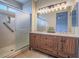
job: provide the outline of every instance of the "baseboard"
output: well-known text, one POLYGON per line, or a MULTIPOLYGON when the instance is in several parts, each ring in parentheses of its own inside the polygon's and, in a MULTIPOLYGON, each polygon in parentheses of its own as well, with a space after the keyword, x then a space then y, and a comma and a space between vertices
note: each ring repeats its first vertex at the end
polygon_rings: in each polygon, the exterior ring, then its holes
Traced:
POLYGON ((9 55, 4 57, 5 58, 13 58, 17 55, 24 51, 29 49, 29 45, 27 46, 22 48, 9 55))

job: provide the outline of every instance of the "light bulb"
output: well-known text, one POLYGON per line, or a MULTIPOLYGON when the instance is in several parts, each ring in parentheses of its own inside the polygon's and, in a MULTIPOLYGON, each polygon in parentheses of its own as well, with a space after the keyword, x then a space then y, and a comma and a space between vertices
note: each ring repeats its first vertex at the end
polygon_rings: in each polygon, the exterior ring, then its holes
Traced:
POLYGON ((40 12, 41 16, 43 14, 41 9, 40 12))
POLYGON ((52 6, 51 9, 52 13, 54 10, 54 8, 52 6))
POLYGON ((38 11, 41 15, 43 12, 42 9, 38 11))
POLYGON ((56 11, 58 11, 58 6, 56 6, 56 11))
POLYGON ((67 5, 65 5, 64 8, 65 10, 67 7, 67 5))
POLYGON ((60 8, 60 4, 57 5, 58 11, 60 8))
POLYGON ((47 9, 45 7, 44 9, 44 13, 47 13, 47 9))
POLYGON ((58 4, 57 7, 60 7, 60 4, 58 4))
POLYGON ((40 9, 39 11, 38 9, 38 13, 41 13, 40 9))
POLYGON ((43 12, 46 13, 46 8, 43 8, 43 12))
POLYGON ((51 11, 50 7, 48 10, 49 14, 51 11))
POLYGON ((46 8, 46 11, 44 12, 48 13, 49 12, 49 8, 46 8))
POLYGON ((45 12, 44 7, 42 10, 43 15, 45 12))
POLYGON ((41 10, 42 15, 44 12, 44 10, 41 10))
POLYGON ((55 7, 54 5, 54 10, 57 11, 58 9, 57 4, 55 7))
POLYGON ((62 7, 60 5, 59 9, 62 10, 62 7))
POLYGON ((61 5, 63 6, 67 4, 63 3, 61 5))
POLYGON ((66 3, 62 3, 62 5, 61 5, 63 9, 66 9, 67 5, 66 3))

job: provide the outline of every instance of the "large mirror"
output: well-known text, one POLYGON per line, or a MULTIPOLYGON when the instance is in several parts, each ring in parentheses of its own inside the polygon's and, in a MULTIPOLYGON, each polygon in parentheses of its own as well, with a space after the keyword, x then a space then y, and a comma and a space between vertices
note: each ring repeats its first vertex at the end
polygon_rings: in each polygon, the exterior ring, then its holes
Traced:
POLYGON ((36 4, 38 5, 37 20, 37 31, 41 32, 56 33, 78 33, 78 26, 77 11, 77 3, 75 2, 73 3, 72 1, 70 2, 74 4, 70 4, 68 1, 63 1, 54 3, 52 4, 47 4, 46 6, 45 2, 40 2, 40 1, 36 4))

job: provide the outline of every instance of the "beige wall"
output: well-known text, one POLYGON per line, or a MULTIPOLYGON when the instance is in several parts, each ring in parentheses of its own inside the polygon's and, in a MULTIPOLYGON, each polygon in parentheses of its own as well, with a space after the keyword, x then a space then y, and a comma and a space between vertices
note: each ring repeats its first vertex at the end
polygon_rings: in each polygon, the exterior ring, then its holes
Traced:
POLYGON ((78 1, 76 0, 38 0, 37 6, 39 7, 37 8, 41 8, 47 6, 58 3, 65 1, 67 1, 68 5, 76 4, 74 2, 78 1))
POLYGON ((33 32, 37 31, 37 2, 36 2, 33 0, 32 1, 32 27, 31 31, 33 32))
POLYGON ((68 0, 38 0, 38 8, 40 8, 50 5, 55 4, 61 2, 66 1, 68 0))
POLYGON ((56 25, 56 14, 57 13, 53 12, 52 13, 41 15, 44 19, 45 18, 48 23, 48 27, 54 27, 55 29, 56 25))

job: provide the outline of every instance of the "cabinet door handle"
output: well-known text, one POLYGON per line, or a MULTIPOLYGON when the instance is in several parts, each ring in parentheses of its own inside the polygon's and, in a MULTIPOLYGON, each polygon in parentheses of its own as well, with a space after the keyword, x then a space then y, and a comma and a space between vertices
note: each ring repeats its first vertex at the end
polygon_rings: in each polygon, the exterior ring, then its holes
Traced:
POLYGON ((63 48, 63 44, 61 44, 61 51, 63 48))
POLYGON ((63 42, 64 43, 67 41, 64 39, 63 42))
POLYGON ((61 40, 61 48, 60 48, 62 52, 63 50, 63 40, 61 40))
POLYGON ((63 39, 60 41, 63 42, 63 39))
POLYGON ((64 39, 62 39, 61 42, 64 43, 67 41, 64 39))

